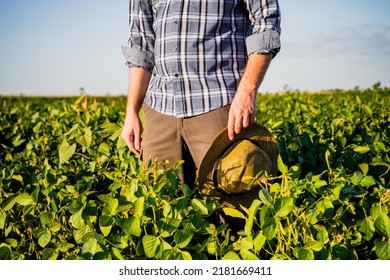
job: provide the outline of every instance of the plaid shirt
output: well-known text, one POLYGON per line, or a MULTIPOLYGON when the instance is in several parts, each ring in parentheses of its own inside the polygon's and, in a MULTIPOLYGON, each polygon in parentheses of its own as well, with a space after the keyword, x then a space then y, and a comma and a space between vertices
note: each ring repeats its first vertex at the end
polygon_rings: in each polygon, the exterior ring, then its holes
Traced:
POLYGON ((130 34, 127 46, 121 48, 129 66, 142 67, 152 72, 152 76, 144 103, 161 113, 175 116, 179 118, 195 116, 221 107, 231 103, 236 92, 239 80, 246 65, 248 55, 254 53, 271 53, 275 56, 280 48, 280 12, 277 0, 149 0, 130 0, 130 34))

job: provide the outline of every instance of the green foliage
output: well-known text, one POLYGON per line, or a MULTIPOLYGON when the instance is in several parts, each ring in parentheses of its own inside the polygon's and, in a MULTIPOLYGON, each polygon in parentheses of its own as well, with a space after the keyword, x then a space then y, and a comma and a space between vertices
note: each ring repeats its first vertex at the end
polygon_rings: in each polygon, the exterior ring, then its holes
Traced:
POLYGON ((35 98, 1 98, 0 131, 0 259, 175 259, 179 260, 198 259, 390 259, 390 190, 389 183, 390 91, 376 86, 369 90, 339 91, 318 94, 292 93, 281 95, 259 95, 257 121, 267 126, 278 140, 281 152, 278 162, 279 175, 266 181, 262 180, 258 196, 249 208, 235 209, 223 208, 216 198, 204 198, 177 179, 178 162, 172 169, 162 169, 162 163, 152 162, 146 167, 131 154, 120 137, 126 102, 125 97, 35 98), (212 217, 222 211, 226 215, 245 221, 245 226, 237 234, 226 224, 217 223, 212 217))

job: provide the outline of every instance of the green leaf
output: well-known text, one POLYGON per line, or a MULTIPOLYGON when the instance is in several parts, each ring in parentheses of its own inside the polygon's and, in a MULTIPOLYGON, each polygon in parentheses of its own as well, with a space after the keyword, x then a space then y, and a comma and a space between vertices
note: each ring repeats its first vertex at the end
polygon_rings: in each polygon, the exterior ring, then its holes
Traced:
POLYGON ((57 260, 59 254, 58 251, 52 248, 47 248, 42 251, 42 256, 43 260, 57 260))
POLYGON ((99 246, 97 241, 95 238, 91 238, 83 244, 82 249, 82 255, 84 258, 85 259, 93 259, 93 257, 99 248, 99 246))
POLYGON ((190 198, 193 192, 193 190, 191 190, 191 188, 186 184, 180 184, 179 186, 183 192, 185 196, 189 198, 189 196, 190 198))
POLYGON ((263 226, 262 229, 267 239, 267 240, 271 240, 276 236, 278 223, 279 221, 277 217, 269 217, 267 218, 266 218, 263 226))
POLYGON ((3 209, 5 211, 9 211, 15 204, 15 199, 16 197, 15 196, 13 197, 8 198, 6 203, 3 209))
POLYGON ((244 219, 245 220, 246 218, 244 214, 240 211, 236 209, 232 208, 224 207, 223 210, 224 213, 229 216, 236 218, 244 219))
POLYGON ((177 204, 177 209, 182 216, 186 216, 187 215, 189 210, 188 209, 190 204, 190 200, 186 198, 183 197, 183 198, 178 199, 177 204))
POLYGON ((157 227, 160 233, 161 237, 165 238, 171 236, 177 229, 180 224, 180 220, 175 218, 163 218, 157 221, 157 227))
MULTIPOLYGON (((113 244, 114 244, 115 247, 121 249, 121 250, 127 247, 128 247, 129 238, 128 235, 127 236, 125 232, 118 232, 120 233, 113 234, 110 236, 113 244)), ((141 256, 143 254, 142 252, 141 256)), ((140 241, 139 243, 141 243, 140 241)))
POLYGON ((355 185, 359 184, 363 178, 363 176, 362 172, 358 171, 355 171, 357 172, 354 172, 353 176, 351 176, 351 182, 355 185))
POLYGON ((192 225, 197 229, 200 229, 202 226, 203 218, 201 214, 197 212, 195 212, 191 217, 190 215, 190 220, 192 225))
POLYGON ((65 243, 61 244, 58 248, 59 251, 64 253, 69 251, 71 249, 75 247, 75 245, 71 243, 65 243))
POLYGON ((246 221, 244 228, 244 231, 247 236, 248 236, 252 235, 252 231, 254 219, 254 217, 250 215, 246 221))
POLYGON ((48 230, 45 230, 44 232, 40 234, 38 241, 38 243, 42 248, 46 247, 49 242, 50 242, 51 238, 51 234, 50 230, 46 229, 48 230))
POLYGON ((254 248, 254 244, 253 240, 251 236, 248 236, 241 239, 241 249, 245 249, 252 250, 254 248))
POLYGON ((83 218, 82 219, 82 214, 84 207, 74 214, 70 216, 69 221, 72 226, 73 227, 77 229, 83 228, 85 224, 83 218))
POLYGON ((1 246, 0 244, 0 260, 11 260, 11 256, 12 252, 10 248, 7 246, 2 244, 1 246))
POLYGON ((196 198, 194 198, 193 200, 192 198, 191 204, 195 211, 196 211, 203 215, 208 215, 208 209, 205 204, 206 203, 196 198))
POLYGON ((99 217, 99 225, 105 227, 112 226, 115 222, 115 218, 110 216, 103 215, 99 217))
POLYGON ((294 249, 293 255, 299 260, 314 260, 314 254, 312 250, 310 249, 304 248, 300 248, 295 250, 294 249))
POLYGON ((260 199, 265 205, 270 206, 273 204, 273 201, 268 190, 264 189, 263 189, 259 191, 259 197, 260 199))
POLYGON ((370 209, 369 211, 371 216, 375 219, 382 213, 381 206, 377 204, 374 204, 370 209))
POLYGON ((110 155, 110 149, 107 143, 101 143, 99 146, 98 151, 102 154, 106 155, 110 155))
POLYGON ((116 214, 118 212, 116 211, 119 204, 119 203, 118 199, 114 198, 109 198, 107 202, 104 205, 104 207, 102 213, 103 215, 112 216, 116 214))
POLYGON ((380 235, 386 237, 388 240, 390 237, 390 220, 387 214, 383 213, 381 213, 376 219, 374 225, 374 226, 376 230, 380 235))
POLYGON ((4 213, 0 215, 0 229, 4 230, 6 220, 7 216, 6 213, 4 213))
POLYGON ((14 203, 16 203, 23 206, 26 206, 30 204, 34 203, 32 196, 27 193, 21 193, 14 199, 14 203))
POLYGON ((222 260, 241 260, 241 258, 234 252, 232 251, 230 251, 226 253, 222 258, 222 260))
POLYGON ((145 207, 145 197, 138 197, 134 203, 134 213, 133 215, 138 217, 142 217, 143 216, 143 212, 145 207))
POLYGON ((369 241, 372 237, 375 232, 374 221, 370 218, 366 218, 357 222, 358 230, 360 232, 366 234, 362 237, 367 241, 369 241))
POLYGON ((137 237, 140 237, 142 233, 141 224, 141 219, 138 217, 133 216, 128 218, 124 221, 124 222, 122 226, 123 229, 127 235, 133 235, 137 237))
POLYGON ((333 204, 331 200, 327 198, 323 198, 317 202, 316 209, 317 210, 324 216, 324 218, 330 219, 333 215, 334 208, 333 204))
POLYGON ((364 146, 354 146, 353 149, 356 152, 362 154, 369 152, 371 150, 370 147, 364 146))
MULTIPOLYGON (((79 127, 79 123, 76 123, 76 124, 72 126, 72 127, 68 132, 63 135, 66 136, 67 136, 71 134, 79 127)), ((40 130, 36 131, 36 133, 40 132, 38 131, 40 130)))
POLYGON ((14 175, 13 174, 12 179, 14 179, 22 183, 23 183, 23 177, 20 175, 14 175))
POLYGON ((359 167, 363 173, 364 176, 366 176, 369 170, 369 165, 366 163, 362 163, 358 165, 360 166, 359 167))
POLYGON ((323 246, 323 243, 318 241, 309 241, 305 243, 305 247, 308 249, 318 252, 322 250, 323 246))
POLYGON ((321 242, 323 244, 325 244, 329 242, 329 237, 328 232, 324 226, 321 230, 320 229, 316 236, 317 240, 321 242))
POLYGON ((122 128, 116 124, 114 123, 103 123, 101 127, 108 131, 113 132, 117 131, 118 130, 122 130, 122 128))
POLYGON ((243 260, 259 260, 259 258, 253 253, 246 249, 241 249, 240 252, 240 254, 243 260))
POLYGON ((330 155, 331 155, 329 150, 326 150, 325 155, 325 159, 327 164, 328 170, 331 170, 330 162, 329 159, 330 155))
POLYGON ((157 237, 149 235, 146 235, 142 238, 142 242, 144 250, 145 253, 148 258, 153 258, 156 254, 156 250, 160 243, 160 241, 157 237))
POLYGON ((274 205, 275 215, 276 216, 282 218, 286 217, 295 207, 294 203, 294 199, 290 197, 281 197, 276 200, 274 205))
POLYGON ((352 251, 351 251, 344 245, 337 245, 332 248, 332 255, 334 260, 355 260, 356 258, 352 251))
POLYGON ((47 224, 50 224, 54 222, 54 217, 53 213, 49 212, 42 212, 39 216, 41 224, 42 227, 45 228, 47 224))
POLYGON ((17 147, 19 146, 27 140, 23 139, 20 139, 21 135, 16 135, 18 136, 14 138, 12 142, 13 146, 13 147, 17 147))
POLYGON ((176 256, 178 256, 174 259, 181 260, 192 260, 191 254, 188 252, 179 250, 176 252, 176 256))
POLYGON ((360 181, 361 186, 365 187, 369 187, 375 185, 376 183, 376 182, 373 176, 365 176, 361 181, 361 183, 360 181))
POLYGON ((76 150, 76 144, 70 145, 65 141, 60 145, 59 150, 59 158, 60 164, 66 162, 72 157, 76 150))
POLYGON ((92 140, 92 132, 90 127, 87 127, 85 130, 83 137, 83 141, 82 141, 83 143, 82 144, 87 148, 89 148, 91 146, 92 140))
POLYGON ((264 246, 267 239, 265 235, 264 235, 262 231, 260 231, 255 238, 253 242, 254 244, 254 250, 256 254, 258 254, 264 246))
POLYGON ((178 231, 174 234, 174 239, 175 243, 178 248, 183 248, 187 246, 190 242, 192 239, 194 234, 194 230, 191 228, 185 228, 185 229, 178 231))
POLYGON ((308 210, 306 215, 307 219, 308 222, 312 225, 316 224, 318 221, 318 217, 320 214, 321 213, 317 210, 312 209, 308 210))
POLYGON ((85 226, 81 228, 77 230, 76 229, 73 233, 73 236, 77 244, 81 244, 88 240, 90 235, 92 234, 91 231, 91 229, 87 226, 85 226))
POLYGON ((380 260, 390 260, 390 240, 385 240, 387 241, 379 241, 375 243, 375 252, 380 260))
MULTIPOLYGON (((160 260, 165 259, 163 258, 167 257, 166 251, 169 250, 173 249, 173 247, 168 243, 163 240, 162 239, 156 250, 156 254, 154 258, 160 260), (165 253, 165 254, 162 253, 166 252, 165 253)), ((178 250, 177 246, 175 249, 176 250, 178 250)), ((171 255, 173 254, 169 254, 171 255)), ((170 257, 172 256, 168 256, 170 257)))
POLYGON ((175 250, 171 249, 166 249, 162 251, 160 257, 163 260, 183 260, 181 255, 176 252, 175 250))
POLYGON ((249 209, 249 216, 254 217, 261 205, 261 201, 258 199, 254 199, 249 209))
POLYGON ((104 236, 108 236, 108 235, 110 232, 112 227, 115 222, 115 218, 114 218, 110 216, 103 215, 99 217, 99 227, 101 231, 104 236))
POLYGON ((110 250, 112 250, 112 253, 113 259, 124 260, 125 260, 123 256, 122 255, 120 250, 114 247, 110 250))
POLYGON ((365 104, 361 104, 361 106, 365 113, 371 116, 373 113, 372 109, 367 105, 365 104))
POLYGON ((284 164, 281 156, 279 155, 278 154, 277 162, 277 166, 279 171, 284 175, 288 173, 288 167, 284 164))
POLYGON ((248 217, 245 224, 244 231, 247 236, 250 236, 252 233, 253 224, 256 219, 256 217, 255 216, 262 203, 260 200, 256 199, 252 202, 252 203, 248 211, 248 217))

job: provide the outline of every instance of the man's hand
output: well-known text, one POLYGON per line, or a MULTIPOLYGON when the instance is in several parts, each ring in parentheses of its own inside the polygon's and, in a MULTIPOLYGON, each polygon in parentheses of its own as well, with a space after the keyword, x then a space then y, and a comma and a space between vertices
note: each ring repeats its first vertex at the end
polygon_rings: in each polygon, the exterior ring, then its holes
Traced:
POLYGON ((255 105, 256 97, 256 93, 252 94, 247 93, 243 91, 238 91, 235 96, 231 105, 229 113, 228 124, 228 136, 230 140, 234 140, 234 133, 238 134, 241 132, 242 128, 246 128, 252 126, 254 122, 256 109, 256 103, 255 105))
POLYGON ((238 87, 237 92, 232 102, 229 113, 228 124, 228 136, 230 140, 234 140, 234 135, 240 133, 242 129, 252 126, 254 122, 256 110, 256 98, 257 90, 261 83, 272 59, 272 54, 250 54, 247 65, 238 87))
POLYGON ((142 68, 130 67, 129 72, 129 80, 128 95, 126 109, 126 114, 124 124, 121 135, 129 149, 137 155, 140 156, 141 143, 142 125, 141 121, 139 117, 139 112, 146 94, 148 86, 151 76, 150 72, 142 68))
POLYGON ((137 113, 127 114, 126 117, 125 122, 122 131, 121 136, 125 142, 126 144, 132 152, 139 156, 140 154, 141 144, 142 124, 140 120, 139 116, 137 113))

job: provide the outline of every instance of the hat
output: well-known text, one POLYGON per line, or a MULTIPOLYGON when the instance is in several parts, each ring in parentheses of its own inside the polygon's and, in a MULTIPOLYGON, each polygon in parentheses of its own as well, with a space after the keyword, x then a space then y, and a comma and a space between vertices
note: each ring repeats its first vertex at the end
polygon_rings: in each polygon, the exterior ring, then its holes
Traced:
POLYGON ((263 171, 270 175, 276 175, 277 171, 277 158, 279 154, 279 150, 278 145, 274 137, 266 127, 255 123, 254 125, 241 131, 241 134, 236 134, 233 140, 229 140, 227 128, 223 129, 216 137, 211 144, 205 154, 198 169, 198 190, 201 195, 206 196, 220 197, 223 204, 229 207, 240 208, 239 204, 249 208, 253 200, 258 197, 260 186, 258 180, 253 180, 256 175, 263 171))

